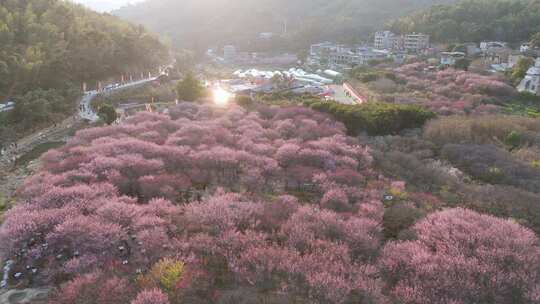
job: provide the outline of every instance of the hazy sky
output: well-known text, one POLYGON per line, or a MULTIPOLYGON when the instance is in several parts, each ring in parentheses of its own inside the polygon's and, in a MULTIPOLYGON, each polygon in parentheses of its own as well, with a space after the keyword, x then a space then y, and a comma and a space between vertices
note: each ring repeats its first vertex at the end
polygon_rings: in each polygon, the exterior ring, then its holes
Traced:
POLYGON ((72 1, 83 4, 93 9, 101 12, 110 11, 121 7, 130 3, 134 3, 144 1, 142 0, 72 0, 72 1))

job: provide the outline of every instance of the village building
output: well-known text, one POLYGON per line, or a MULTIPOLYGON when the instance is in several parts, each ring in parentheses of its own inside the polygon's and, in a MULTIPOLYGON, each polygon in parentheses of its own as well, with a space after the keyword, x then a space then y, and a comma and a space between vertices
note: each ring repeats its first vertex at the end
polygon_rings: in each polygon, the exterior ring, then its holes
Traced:
POLYGON ((374 48, 380 50, 390 50, 399 51, 401 50, 413 53, 419 53, 429 48, 430 44, 430 36, 425 34, 419 33, 412 33, 400 36, 395 34, 390 31, 380 31, 375 33, 374 42, 374 48))
POLYGON ((224 60, 228 62, 232 62, 232 61, 236 60, 237 54, 236 47, 232 45, 228 45, 224 47, 223 52, 224 56, 224 60))
POLYGON ((417 33, 411 33, 413 34, 408 34, 404 36, 403 43, 403 47, 406 51, 418 53, 425 49, 429 48, 429 46, 430 36, 425 34, 417 33))
POLYGON ((400 37, 392 32, 390 31, 380 31, 375 33, 374 43, 374 47, 375 49, 384 50, 396 49, 399 47, 399 43, 400 37))
POLYGON ((533 94, 540 95, 540 58, 537 58, 534 66, 529 69, 526 74, 525 78, 522 80, 517 89, 521 92, 528 92, 533 94))
POLYGON ((368 47, 350 47, 338 44, 335 44, 328 42, 321 43, 312 45, 310 49, 310 55, 307 62, 311 65, 320 65, 338 68, 346 68, 361 65, 366 65, 373 60, 379 60, 388 58, 392 58, 392 53, 387 50, 381 50, 368 47))
POLYGON ((466 58, 466 54, 462 52, 442 52, 441 55, 440 64, 447 67, 454 66, 458 60, 466 58))

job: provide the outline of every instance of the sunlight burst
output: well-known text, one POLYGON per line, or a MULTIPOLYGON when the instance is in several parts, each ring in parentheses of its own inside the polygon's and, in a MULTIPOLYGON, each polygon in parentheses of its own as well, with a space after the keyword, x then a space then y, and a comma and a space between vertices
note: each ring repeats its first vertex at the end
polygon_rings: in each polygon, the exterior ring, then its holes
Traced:
POLYGON ((223 89, 219 87, 214 89, 213 94, 214 103, 219 106, 226 106, 229 102, 232 96, 232 94, 223 89))

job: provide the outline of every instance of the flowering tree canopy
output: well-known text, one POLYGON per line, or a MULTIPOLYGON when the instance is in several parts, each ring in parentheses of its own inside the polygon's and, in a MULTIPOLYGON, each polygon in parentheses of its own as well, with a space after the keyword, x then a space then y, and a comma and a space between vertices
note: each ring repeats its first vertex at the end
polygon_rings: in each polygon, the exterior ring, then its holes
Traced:
MULTIPOLYGON (((50 303, 110 304, 114 303, 153 304, 258 302, 262 299, 274 299, 276 303, 390 303, 392 297, 404 298, 407 303, 436 303, 440 299, 449 303, 530 303, 538 300, 538 240, 534 234, 516 224, 460 209, 435 213, 413 226, 417 240, 384 245, 383 229, 402 227, 386 214, 382 200, 388 188, 405 191, 405 183, 393 183, 374 171, 369 150, 353 138, 346 136, 344 127, 327 116, 302 107, 279 108, 269 107, 250 112, 234 106, 224 110, 203 105, 180 103, 166 115, 141 113, 128 119, 123 124, 80 131, 62 148, 43 155, 43 169, 28 180, 20 191, 18 204, 8 212, 0 229, 0 259, 13 261, 8 277, 10 284, 31 286, 47 284, 57 286, 50 303), (463 297, 455 296, 455 291, 463 291, 463 297)), ((412 226, 417 215, 407 216, 406 227, 412 226)))
POLYGON ((462 209, 452 209, 432 214, 412 227, 418 239, 411 241, 391 243, 385 247, 381 261, 381 270, 387 277, 393 295, 403 303, 539 303, 540 269, 540 245, 537 236, 531 231, 512 222, 462 209))

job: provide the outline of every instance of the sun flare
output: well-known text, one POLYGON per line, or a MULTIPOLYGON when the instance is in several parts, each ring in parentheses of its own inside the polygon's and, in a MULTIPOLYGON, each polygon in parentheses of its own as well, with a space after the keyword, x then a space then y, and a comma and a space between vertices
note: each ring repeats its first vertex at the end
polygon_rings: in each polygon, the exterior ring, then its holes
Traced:
POLYGON ((223 89, 219 87, 215 89, 214 88, 213 95, 214 103, 219 106, 226 106, 229 102, 232 96, 232 94, 223 89))

